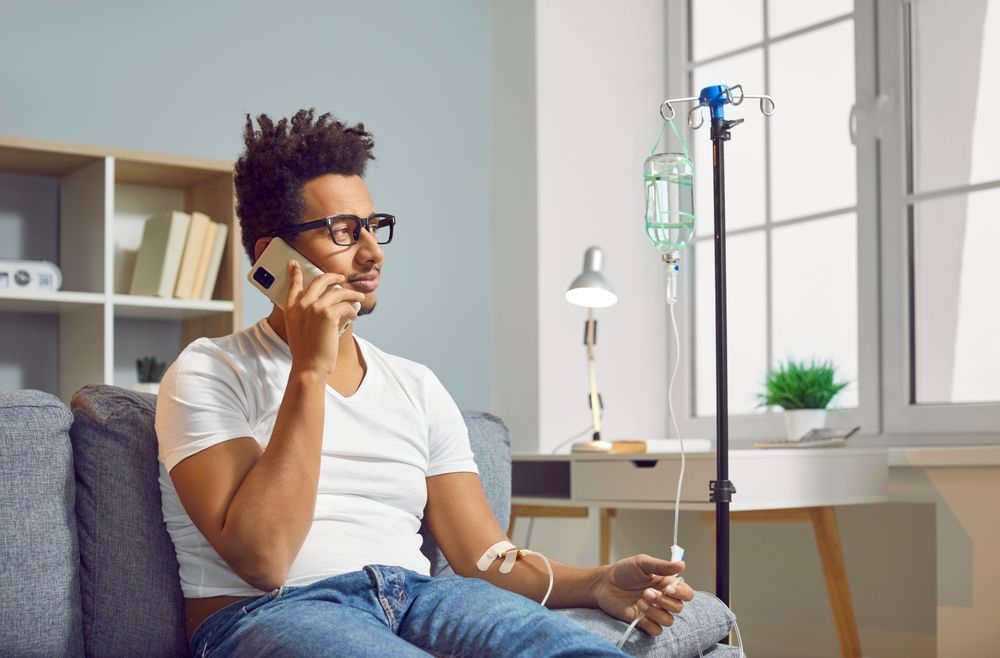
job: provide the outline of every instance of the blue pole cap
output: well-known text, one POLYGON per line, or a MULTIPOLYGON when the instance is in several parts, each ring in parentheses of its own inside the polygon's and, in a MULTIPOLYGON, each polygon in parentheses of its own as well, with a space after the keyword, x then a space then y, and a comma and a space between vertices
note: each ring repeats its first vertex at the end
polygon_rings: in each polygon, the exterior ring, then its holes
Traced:
POLYGON ((699 96, 699 104, 710 106, 712 119, 724 119, 724 105, 730 102, 728 92, 729 87, 726 85, 712 85, 702 89, 699 96))

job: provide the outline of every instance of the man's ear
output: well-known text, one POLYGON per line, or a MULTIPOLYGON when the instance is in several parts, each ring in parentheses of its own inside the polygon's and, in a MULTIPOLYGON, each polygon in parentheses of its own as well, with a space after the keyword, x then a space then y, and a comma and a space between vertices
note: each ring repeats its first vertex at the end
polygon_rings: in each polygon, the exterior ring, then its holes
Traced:
POLYGON ((263 237, 257 240, 255 244, 255 254, 254 263, 258 260, 263 252, 266 248, 272 239, 273 241, 273 236, 269 236, 267 237, 263 237))

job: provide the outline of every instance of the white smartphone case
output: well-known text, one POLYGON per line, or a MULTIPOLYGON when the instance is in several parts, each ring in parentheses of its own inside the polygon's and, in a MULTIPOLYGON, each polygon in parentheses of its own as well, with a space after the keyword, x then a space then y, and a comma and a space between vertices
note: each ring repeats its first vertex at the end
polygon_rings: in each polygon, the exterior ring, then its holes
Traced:
MULTIPOLYGON (((302 288, 307 288, 312 280, 324 272, 278 236, 271 240, 258 260, 251 268, 247 277, 249 282, 280 308, 284 310, 290 284, 290 278, 287 265, 290 260, 298 261, 303 275, 302 288)), ((346 318, 340 328, 340 335, 344 333, 352 321, 346 318)), ((360 310, 360 303, 352 302, 356 312, 360 310)))

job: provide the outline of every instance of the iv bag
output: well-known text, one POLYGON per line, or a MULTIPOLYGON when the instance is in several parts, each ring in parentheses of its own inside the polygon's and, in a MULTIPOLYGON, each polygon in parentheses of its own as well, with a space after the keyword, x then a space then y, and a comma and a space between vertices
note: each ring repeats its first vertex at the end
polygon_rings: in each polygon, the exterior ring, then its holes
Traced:
POLYGON ((693 210, 693 169, 690 159, 682 153, 658 153, 647 158, 644 164, 645 203, 645 224, 647 235, 661 252, 682 251, 694 236, 695 216, 693 210))

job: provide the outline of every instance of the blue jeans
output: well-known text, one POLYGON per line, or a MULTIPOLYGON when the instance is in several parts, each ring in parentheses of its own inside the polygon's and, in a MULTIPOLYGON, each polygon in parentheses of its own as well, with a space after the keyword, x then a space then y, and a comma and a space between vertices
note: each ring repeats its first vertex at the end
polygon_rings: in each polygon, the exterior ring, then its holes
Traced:
POLYGON ((401 567, 369 565, 358 571, 333 576, 305 586, 284 586, 266 594, 237 601, 205 618, 191 637, 191 652, 196 656, 292 656, 299 657, 338 656, 358 657, 463 656, 575 657, 627 656, 611 644, 564 615, 550 610, 525 597, 497 587, 481 579, 456 576, 429 577, 401 567))

